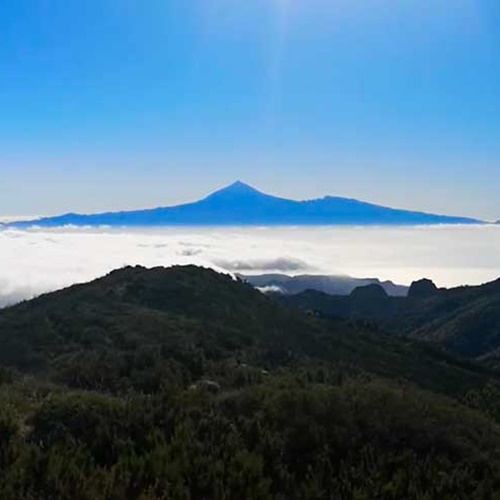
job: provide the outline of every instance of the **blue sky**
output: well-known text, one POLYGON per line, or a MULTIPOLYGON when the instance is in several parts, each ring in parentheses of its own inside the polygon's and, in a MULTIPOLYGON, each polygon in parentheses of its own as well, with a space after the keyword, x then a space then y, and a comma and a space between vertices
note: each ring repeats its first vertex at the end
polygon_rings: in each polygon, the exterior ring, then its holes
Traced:
POLYGON ((500 217, 500 4, 491 0, 249 0, 1 0, 0 11, 0 214, 51 214, 70 211, 98 211, 168 205, 197 198, 239 178, 268 192, 295 198, 312 198, 328 194, 353 197, 392 206, 495 219, 500 217))

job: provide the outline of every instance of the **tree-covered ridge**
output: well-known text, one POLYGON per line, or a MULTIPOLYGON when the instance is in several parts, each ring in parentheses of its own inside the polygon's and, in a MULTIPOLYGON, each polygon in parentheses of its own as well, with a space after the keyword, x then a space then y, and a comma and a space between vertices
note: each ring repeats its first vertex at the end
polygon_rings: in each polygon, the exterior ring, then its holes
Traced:
POLYGON ((281 302, 308 310, 315 311, 325 316, 356 320, 365 320, 373 322, 385 331, 407 335, 414 338, 437 342, 456 355, 472 358, 487 359, 493 365, 500 347, 500 280, 475 287, 461 287, 447 290, 434 288, 426 279, 413 285, 407 298, 389 297, 378 287, 378 292, 367 293, 371 287, 356 290, 349 296, 335 296, 309 291, 293 296, 275 296, 281 302))
POLYGON ((24 372, 34 373, 80 388, 118 392, 130 386, 150 393, 166 381, 182 386, 206 376, 224 378, 217 372, 244 366, 266 371, 307 363, 328 362, 342 363, 347 371, 364 371, 412 381, 422 386, 450 394, 475 386, 494 374, 486 375, 481 367, 462 363, 424 344, 420 345, 406 339, 394 339, 363 327, 341 321, 330 322, 279 305, 247 284, 210 270, 190 266, 148 269, 139 267, 120 270, 93 282, 46 295, 0 312, 0 362, 24 372))
POLYGON ((483 367, 458 360, 426 344, 389 337, 360 324, 324 320, 281 305, 242 282, 199 267, 176 267, 168 269, 125 268, 94 282, 47 295, 0 312, 0 498, 14 499, 338 499, 420 499, 491 498, 500 493, 500 386, 496 374, 483 367))

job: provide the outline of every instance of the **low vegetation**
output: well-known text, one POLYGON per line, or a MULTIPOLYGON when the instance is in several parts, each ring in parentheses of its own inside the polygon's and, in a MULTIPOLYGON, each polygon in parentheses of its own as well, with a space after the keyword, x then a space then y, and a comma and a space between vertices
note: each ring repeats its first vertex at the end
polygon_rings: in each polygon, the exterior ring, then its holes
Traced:
POLYGON ((282 306, 242 282, 198 267, 165 269, 126 268, 94 282, 54 293, 0 312, 0 498, 17 499, 334 499, 479 499, 500 498, 500 385, 497 373, 482 365, 459 360, 432 346, 385 335, 361 323, 329 321, 282 306))

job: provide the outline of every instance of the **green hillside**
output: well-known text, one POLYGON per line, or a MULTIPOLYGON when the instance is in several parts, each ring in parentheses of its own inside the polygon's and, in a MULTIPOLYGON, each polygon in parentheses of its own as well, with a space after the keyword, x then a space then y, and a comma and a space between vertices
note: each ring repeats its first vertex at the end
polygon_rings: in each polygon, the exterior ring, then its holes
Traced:
POLYGON ((140 267, 122 269, 96 281, 51 294, 0 312, 0 499, 309 499, 493 498, 500 488, 500 386, 498 376, 483 366, 458 360, 428 345, 383 335, 367 326, 341 321, 329 321, 280 305, 247 284, 209 270, 193 267, 145 269, 140 267))
POLYGON ((277 300, 282 303, 317 312, 324 316, 354 320, 361 320, 373 322, 385 331, 410 336, 416 339, 436 342, 455 355, 482 360, 488 359, 490 364, 494 365, 500 345, 500 280, 477 287, 462 287, 448 290, 428 288, 424 280, 411 287, 409 298, 393 297, 387 296, 380 287, 373 286, 355 290, 350 296, 335 296, 309 291, 293 296, 276 296, 277 300))

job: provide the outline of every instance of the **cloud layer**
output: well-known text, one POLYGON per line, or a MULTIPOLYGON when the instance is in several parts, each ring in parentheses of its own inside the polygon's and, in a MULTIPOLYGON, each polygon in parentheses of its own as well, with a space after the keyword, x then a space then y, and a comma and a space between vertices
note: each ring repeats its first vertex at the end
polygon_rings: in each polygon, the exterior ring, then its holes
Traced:
POLYGON ((264 228, 119 230, 71 229, 19 231, 15 230, 0 231, 0 305, 5 305, 79 282, 85 282, 103 275, 112 270, 127 265, 161 266, 195 264, 227 272, 260 273, 278 272, 290 274, 344 274, 362 278, 375 277, 405 284, 422 277, 429 277, 441 286, 455 286, 463 284, 478 284, 498 278, 500 274, 500 227, 488 226, 461 226, 456 227, 384 228, 264 228))

